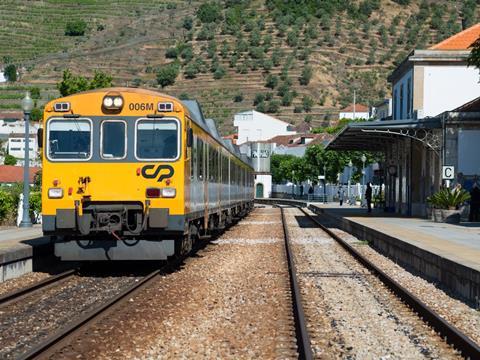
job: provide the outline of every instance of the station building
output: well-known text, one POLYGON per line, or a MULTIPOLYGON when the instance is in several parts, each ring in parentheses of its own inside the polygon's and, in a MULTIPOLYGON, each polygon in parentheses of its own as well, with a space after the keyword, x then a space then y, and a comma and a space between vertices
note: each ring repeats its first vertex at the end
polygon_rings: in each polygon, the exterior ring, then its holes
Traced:
POLYGON ((425 50, 414 50, 407 57, 393 72, 388 79, 392 85, 392 120, 380 120, 349 124, 328 144, 327 149, 336 150, 362 150, 383 152, 385 156, 382 173, 385 186, 385 206, 388 211, 406 215, 429 216, 429 210, 426 199, 440 188, 445 177, 442 173, 443 166, 454 166, 453 182, 461 183, 467 190, 480 174, 480 85, 479 69, 467 66, 467 59, 470 52, 469 47, 480 35, 480 24, 477 24, 425 50))

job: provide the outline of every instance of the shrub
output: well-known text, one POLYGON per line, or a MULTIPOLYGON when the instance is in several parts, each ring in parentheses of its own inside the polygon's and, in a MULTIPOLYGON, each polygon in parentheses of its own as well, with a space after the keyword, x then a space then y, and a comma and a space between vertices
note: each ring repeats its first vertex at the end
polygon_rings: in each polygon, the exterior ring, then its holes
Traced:
POLYGON ((238 56, 237 55, 233 55, 233 57, 232 55, 229 61, 229 65, 232 69, 233 68, 236 66, 238 60, 238 56))
POLYGON ((302 103, 304 111, 306 112, 310 112, 314 104, 314 103, 313 99, 308 96, 304 96, 302 99, 302 103))
POLYGON ((226 71, 223 66, 219 65, 216 68, 215 72, 214 70, 214 79, 218 80, 224 77, 226 73, 226 71))
POLYGON ((170 63, 160 67, 157 71, 156 78, 159 85, 163 88, 170 85, 173 85, 179 73, 179 67, 177 63, 170 63))
POLYGON ((87 26, 86 22, 83 20, 73 20, 75 21, 70 21, 66 23, 65 30, 65 35, 68 36, 83 36, 85 33, 87 26))
POLYGON ((298 34, 294 31, 292 31, 287 34, 287 44, 291 47, 296 47, 298 44, 298 34))
POLYGON ((40 88, 38 87, 32 87, 29 89, 30 93, 32 99, 36 100, 40 99, 40 88))
POLYGON ((275 100, 270 100, 267 105, 266 108, 266 112, 269 113, 276 113, 279 111, 280 105, 279 101, 275 100))
POLYGON ((299 81, 301 85, 307 85, 309 84, 313 74, 313 70, 311 66, 305 66, 302 71, 299 81))
POLYGON ((258 93, 256 94, 255 95, 253 105, 255 106, 262 102, 264 102, 265 98, 265 95, 262 93, 258 93))
POLYGON ((242 102, 244 99, 244 97, 242 93, 238 93, 234 95, 233 101, 236 102, 242 102))
POLYGON ((185 78, 190 79, 195 79, 198 73, 198 69, 196 65, 194 64, 188 64, 184 71, 185 77, 185 78))
POLYGON ((303 108, 302 106, 298 106, 298 105, 294 107, 294 113, 302 113, 303 109, 303 108))
POLYGON ((249 54, 252 59, 263 60, 264 54, 264 52, 262 48, 260 47, 254 47, 250 49, 249 54))
POLYGON ((192 18, 187 16, 183 20, 182 27, 187 30, 191 30, 193 26, 193 20, 192 18))
POLYGON ((266 58, 263 62, 263 69, 267 72, 271 70, 273 66, 273 62, 271 60, 267 59, 266 58))
POLYGON ((259 112, 266 113, 266 107, 264 102, 259 102, 261 103, 258 103, 255 109, 259 112))
POLYGON ((17 80, 17 69, 15 65, 13 64, 8 64, 4 69, 4 75, 7 81, 12 82, 18 81, 17 80))
POLYGON ((30 116, 31 121, 38 121, 42 120, 43 116, 43 110, 40 109, 36 107, 33 109, 32 110, 30 116))
POLYGON ((313 121, 313 116, 309 114, 310 115, 306 115, 304 119, 304 122, 309 123, 311 123, 312 119, 313 121))
POLYGON ((166 50, 165 57, 169 59, 176 59, 178 56, 178 51, 176 47, 171 47, 166 50))
POLYGON ((470 199, 470 194, 466 191, 462 189, 455 189, 451 190, 449 189, 442 189, 436 193, 431 196, 427 198, 427 202, 431 204, 434 207, 438 209, 451 209, 453 210, 464 203, 470 199))
POLYGON ((277 95, 281 97, 282 97, 287 93, 290 91, 290 86, 289 82, 285 82, 285 81, 278 87, 277 91, 277 95))
POLYGON ((266 79, 266 81, 265 86, 271 89, 274 89, 278 84, 278 77, 274 75, 270 74, 269 74, 266 79))
POLYGON ((7 154, 4 159, 4 165, 16 165, 17 163, 17 159, 13 156, 9 154, 7 154))
POLYGON ((292 104, 293 98, 293 93, 289 91, 287 93, 286 91, 282 97, 282 101, 281 99, 282 106, 290 106, 292 104))
POLYGON ((182 93, 179 95, 179 99, 182 100, 186 100, 190 99, 190 95, 189 97, 188 93, 184 93, 186 92, 182 93))

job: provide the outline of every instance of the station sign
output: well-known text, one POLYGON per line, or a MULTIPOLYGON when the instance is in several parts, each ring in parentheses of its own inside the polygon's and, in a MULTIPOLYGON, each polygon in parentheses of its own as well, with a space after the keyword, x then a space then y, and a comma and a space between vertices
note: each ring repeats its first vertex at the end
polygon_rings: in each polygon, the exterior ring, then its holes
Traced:
POLYGON ((445 180, 453 180, 455 177, 454 166, 442 166, 442 179, 445 180))

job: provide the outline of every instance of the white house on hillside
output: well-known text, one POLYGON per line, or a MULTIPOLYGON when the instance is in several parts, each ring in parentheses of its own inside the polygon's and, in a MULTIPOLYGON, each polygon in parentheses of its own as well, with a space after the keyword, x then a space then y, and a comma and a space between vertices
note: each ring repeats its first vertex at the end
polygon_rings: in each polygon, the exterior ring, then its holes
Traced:
POLYGON ((352 104, 340 110, 339 115, 339 119, 368 119, 370 116, 369 109, 367 106, 360 104, 352 104))
POLYGON ((478 69, 467 66, 467 58, 470 52, 468 46, 478 38, 480 31, 480 23, 425 50, 414 50, 409 55, 387 79, 392 83, 393 93, 393 119, 419 119, 434 116, 462 105, 478 96, 480 92, 478 69))
POLYGON ((297 133, 293 129, 292 125, 268 115, 252 110, 236 113, 234 119, 234 124, 238 129, 238 137, 237 144, 239 145, 248 141, 253 142, 267 140, 279 135, 289 135, 297 133))

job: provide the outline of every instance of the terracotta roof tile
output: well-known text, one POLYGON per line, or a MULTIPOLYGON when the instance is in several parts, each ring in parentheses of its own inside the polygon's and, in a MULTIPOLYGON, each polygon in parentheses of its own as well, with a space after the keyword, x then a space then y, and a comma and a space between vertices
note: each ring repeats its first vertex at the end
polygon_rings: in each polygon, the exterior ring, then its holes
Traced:
MULTIPOLYGON (((358 112, 369 112, 369 110, 368 106, 361 104, 356 104, 355 107, 355 111, 358 112)), ((353 104, 352 104, 340 110, 340 112, 353 112, 353 104)))
POLYGON ((274 143, 278 146, 285 146, 289 147, 302 146, 314 144, 318 144, 323 142, 323 140, 333 138, 333 136, 329 134, 318 134, 304 133, 306 134, 284 135, 279 135, 272 138, 266 141, 266 142, 270 143, 274 143), (302 138, 312 139, 308 144, 302 144, 301 141, 302 138))
POLYGON ((436 50, 468 50, 471 45, 480 37, 480 23, 477 23, 469 28, 452 36, 433 46, 429 49, 436 50))
MULTIPOLYGON (((23 166, 0 165, 0 183, 6 183, 23 182, 23 166)), ((30 167, 29 174, 30 179, 30 183, 33 183, 34 178, 35 174, 42 168, 36 167, 30 167)))

